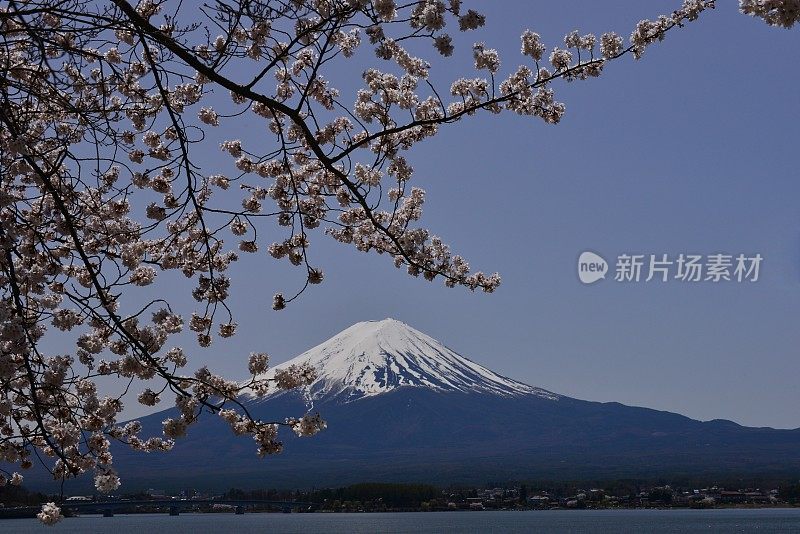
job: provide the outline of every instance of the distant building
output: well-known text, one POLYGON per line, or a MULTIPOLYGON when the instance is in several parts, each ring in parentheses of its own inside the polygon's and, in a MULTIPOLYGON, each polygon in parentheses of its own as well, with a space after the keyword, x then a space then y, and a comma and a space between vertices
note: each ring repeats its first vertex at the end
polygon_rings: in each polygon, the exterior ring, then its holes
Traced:
POLYGON ((468 505, 470 509, 475 510, 483 510, 484 508, 483 499, 479 497, 474 498, 467 498, 466 500, 468 505))

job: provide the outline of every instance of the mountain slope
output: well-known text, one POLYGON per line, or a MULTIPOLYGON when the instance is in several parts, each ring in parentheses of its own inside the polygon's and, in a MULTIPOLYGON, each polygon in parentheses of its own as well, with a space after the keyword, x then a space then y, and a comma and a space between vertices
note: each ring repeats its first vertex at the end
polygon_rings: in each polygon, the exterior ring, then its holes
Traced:
MULTIPOLYGON (((312 438, 298 438, 286 431, 284 454, 257 459, 255 441, 233 435, 225 423, 213 415, 204 416, 168 454, 144 454, 116 448, 114 460, 128 490, 156 487, 171 490, 188 487, 219 490, 231 487, 288 487, 335 486, 364 481, 381 481, 482 484, 490 480, 584 479, 667 476, 800 475, 800 431, 742 427, 729 421, 700 422, 677 414, 610 403, 589 402, 562 396, 503 377, 457 354, 426 335, 396 320, 359 323, 277 368, 308 361, 318 369, 318 378, 306 392, 280 392, 264 398, 245 398, 251 414, 268 421, 304 413, 310 404, 327 420, 329 428, 312 438)), ((143 418, 144 435, 159 435, 163 419, 175 415, 172 409, 143 418)))
MULTIPOLYGON (((115 460, 127 487, 147 487, 221 489, 228 487, 288 487, 335 486, 366 481, 424 482, 442 484, 460 483, 482 485, 491 480, 577 479, 736 475, 800 475, 800 431, 748 428, 726 421, 699 422, 676 414, 609 403, 596 403, 561 397, 555 401, 533 395, 514 398, 497 395, 456 392, 438 392, 426 388, 406 387, 347 403, 324 399, 314 405, 326 419, 330 427, 313 438, 296 438, 286 432, 284 453, 258 460, 254 441, 234 436, 218 418, 210 417, 193 427, 172 453, 147 457, 125 452, 115 460)), ((305 400, 292 393, 252 407, 257 415, 267 419, 301 411, 305 400)), ((165 413, 144 420, 145 427, 156 432, 165 413)))

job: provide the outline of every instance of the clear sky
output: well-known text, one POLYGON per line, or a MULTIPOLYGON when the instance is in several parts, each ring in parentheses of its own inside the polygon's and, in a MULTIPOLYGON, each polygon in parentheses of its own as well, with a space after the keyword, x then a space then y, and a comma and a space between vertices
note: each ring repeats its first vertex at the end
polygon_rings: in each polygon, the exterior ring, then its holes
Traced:
MULTIPOLYGON (((444 128, 441 134, 415 147, 408 156, 416 171, 412 182, 428 191, 424 222, 478 269, 501 272, 504 284, 491 296, 413 278, 394 268, 388 257, 360 254, 317 233, 312 244, 312 259, 324 269, 327 279, 280 313, 270 310, 272 293, 293 291, 299 282, 295 269, 261 254, 234 269, 233 305, 241 332, 230 341, 191 351, 196 361, 235 377, 244 377, 249 350, 265 350, 278 364, 361 320, 395 317, 436 338, 463 355, 507 376, 572 397, 670 410, 703 420, 722 418, 753 426, 800 427, 800 327, 800 227, 798 153, 800 32, 773 28, 736 12, 736 2, 722 0, 716 9, 649 48, 640 62, 629 57, 609 65, 600 79, 555 85, 557 98, 568 105, 563 122, 555 127, 533 118, 487 114, 444 128), (760 253, 764 258, 757 283, 617 283, 608 278, 588 287, 578 281, 576 259, 583 250, 595 250, 612 262, 620 253, 760 253)), ((487 14, 487 27, 461 41, 452 61, 434 65, 437 78, 445 82, 462 74, 472 76, 470 41, 480 39, 501 52, 504 74, 521 63, 519 34, 527 28, 539 32, 550 49, 571 29, 598 33, 613 29, 627 37, 638 20, 674 10, 681 2, 620 0, 597 2, 506 0, 499 2, 464 2, 487 14)), ((368 65, 357 56, 354 67, 359 72, 368 65)))

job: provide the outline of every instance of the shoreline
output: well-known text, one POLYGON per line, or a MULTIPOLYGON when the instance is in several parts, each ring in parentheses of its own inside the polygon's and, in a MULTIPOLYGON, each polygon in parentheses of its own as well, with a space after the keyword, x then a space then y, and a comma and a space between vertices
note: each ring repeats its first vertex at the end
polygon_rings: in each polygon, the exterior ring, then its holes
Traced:
MULTIPOLYGON (((206 510, 190 509, 173 515, 247 515, 262 514, 269 515, 278 514, 282 515, 299 514, 306 515, 310 514, 333 515, 354 514, 361 515, 366 514, 447 513, 467 512, 471 513, 486 512, 560 512, 566 511, 578 513, 582 512, 651 511, 720 511, 733 510, 742 511, 751 510, 755 511, 772 510, 800 510, 800 506, 785 504, 767 506, 751 505, 723 505, 711 507, 671 506, 636 507, 588 507, 584 508, 564 507, 540 508, 496 508, 474 509, 438 509, 434 510, 412 509, 362 510, 354 511, 310 510, 293 510, 289 512, 277 510, 247 510, 242 514, 238 514, 232 510, 206 510)), ((19 507, 15 508, 0 508, 0 520, 27 519, 35 519, 41 507, 19 507)), ((114 511, 112 516, 164 515, 171 516, 169 509, 156 508, 147 510, 132 510, 114 511)), ((103 511, 79 514, 67 511, 64 515, 65 519, 87 517, 104 517, 103 511)), ((102 507, 102 503, 98 503, 98 507, 102 507)), ((119 501, 113 504, 119 505, 119 501)))

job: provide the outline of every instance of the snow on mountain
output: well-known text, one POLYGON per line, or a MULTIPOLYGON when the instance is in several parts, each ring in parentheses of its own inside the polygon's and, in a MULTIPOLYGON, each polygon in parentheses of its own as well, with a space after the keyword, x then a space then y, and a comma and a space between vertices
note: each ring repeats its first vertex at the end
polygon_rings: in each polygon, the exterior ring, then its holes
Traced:
POLYGON ((347 402, 384 393, 400 387, 422 387, 444 392, 453 391, 513 396, 533 395, 554 400, 558 399, 558 395, 502 376, 454 352, 436 340, 398 320, 389 318, 379 321, 368 321, 356 323, 328 340, 293 359, 276 366, 265 374, 269 378, 279 369, 308 361, 318 372, 318 379, 310 385, 308 392, 312 400, 335 397, 341 401, 347 402))

